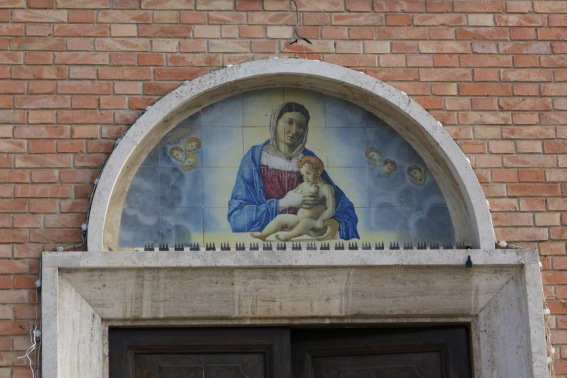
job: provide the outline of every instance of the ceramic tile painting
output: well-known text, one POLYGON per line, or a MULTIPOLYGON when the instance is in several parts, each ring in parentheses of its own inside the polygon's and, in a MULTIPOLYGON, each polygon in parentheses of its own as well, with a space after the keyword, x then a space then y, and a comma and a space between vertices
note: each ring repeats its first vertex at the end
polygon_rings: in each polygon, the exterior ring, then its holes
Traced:
POLYGON ((211 105, 185 119, 169 132, 149 153, 135 175, 127 193, 121 218, 119 243, 122 248, 139 248, 150 243, 201 243, 225 243, 275 241, 358 240, 362 242, 454 242, 454 232, 447 204, 435 180, 416 151, 387 124, 372 114, 347 101, 315 92, 288 88, 278 88, 243 93, 211 105))

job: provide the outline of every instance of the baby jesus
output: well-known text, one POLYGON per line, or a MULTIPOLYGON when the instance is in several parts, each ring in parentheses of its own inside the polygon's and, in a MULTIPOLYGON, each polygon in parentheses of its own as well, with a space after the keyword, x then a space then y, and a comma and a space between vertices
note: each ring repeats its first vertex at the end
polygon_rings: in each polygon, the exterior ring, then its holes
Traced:
POLYGON ((293 238, 307 234, 314 230, 318 235, 327 226, 327 222, 335 214, 335 195, 333 187, 322 179, 321 174, 324 170, 324 164, 317 156, 301 156, 297 164, 304 181, 286 195, 294 194, 308 194, 313 198, 315 205, 305 208, 299 208, 297 215, 293 214, 279 214, 266 226, 262 232, 254 232, 250 234, 252 237, 264 240, 271 235, 288 228, 289 231, 276 234, 276 239, 283 241, 287 241, 293 238))

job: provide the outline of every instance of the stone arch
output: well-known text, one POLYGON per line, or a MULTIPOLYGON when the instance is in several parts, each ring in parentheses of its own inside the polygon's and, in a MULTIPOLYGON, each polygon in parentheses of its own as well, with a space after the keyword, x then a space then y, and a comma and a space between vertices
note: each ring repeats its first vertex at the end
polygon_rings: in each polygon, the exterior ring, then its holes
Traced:
POLYGON ((284 87, 308 89, 350 101, 384 120, 419 153, 436 179, 447 203, 457 239, 476 249, 490 249, 494 247, 494 237, 490 214, 484 195, 468 160, 440 123, 406 94, 380 81, 362 73, 342 67, 317 61, 294 59, 270 59, 245 63, 225 68, 186 82, 157 102, 141 116, 121 139, 108 161, 97 185, 89 215, 88 250, 93 251, 108 251, 116 248, 121 212, 129 185, 137 169, 152 147, 156 145, 164 135, 186 117, 213 103, 246 91, 275 87, 284 87))

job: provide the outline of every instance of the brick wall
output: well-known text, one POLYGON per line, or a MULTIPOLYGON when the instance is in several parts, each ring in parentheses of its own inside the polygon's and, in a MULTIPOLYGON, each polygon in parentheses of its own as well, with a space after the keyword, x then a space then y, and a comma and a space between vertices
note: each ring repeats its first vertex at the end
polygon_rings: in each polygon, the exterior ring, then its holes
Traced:
MULTIPOLYGON (((296 24, 296 9, 286 0, 0 0, 0 378, 32 377, 26 359, 18 359, 30 345, 29 331, 39 318, 35 285, 41 251, 54 248, 83 249, 80 225, 85 221, 94 182, 116 139, 134 122, 144 109, 181 83, 229 64, 272 57, 286 46, 296 24)), ((286 48, 282 54, 317 59, 362 71, 407 93, 439 120, 469 158, 490 202, 497 238, 519 246, 540 249, 556 358, 554 366, 557 376, 567 377, 567 309, 561 298, 567 298, 567 197, 567 3, 563 1, 339 0, 298 0, 300 20, 299 33, 314 44, 298 43, 286 48)))

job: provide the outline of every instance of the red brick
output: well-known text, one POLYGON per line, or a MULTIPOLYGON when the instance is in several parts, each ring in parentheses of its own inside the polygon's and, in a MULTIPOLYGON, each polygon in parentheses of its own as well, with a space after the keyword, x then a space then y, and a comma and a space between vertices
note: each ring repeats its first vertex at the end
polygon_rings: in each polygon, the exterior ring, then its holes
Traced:
POLYGON ((70 138, 70 128, 67 126, 49 126, 19 126, 14 128, 14 138, 28 139, 45 138, 70 138))
POLYGON ((57 4, 59 8, 108 8, 109 6, 109 0, 94 0, 89 3, 90 4, 77 3, 73 0, 57 0, 57 4))
POLYGON ((148 65, 149 66, 163 66, 165 62, 165 58, 164 55, 160 54, 138 54, 138 61, 139 65, 144 66, 148 65))
MULTIPOLYGON (((6 229, 2 230, 2 242, 5 243, 26 243, 28 240, 28 231, 25 229, 18 230, 14 229, 6 229)), ((1 204, 0 202, 0 212, 1 210, 1 204)))
MULTIPOLYGON (((300 10, 308 12, 324 12, 326 11, 333 12, 344 11, 344 2, 340 0, 321 0, 316 2, 303 2, 300 6, 300 10)), ((209 2, 206 0, 197 0, 203 2, 209 2)), ((296 8, 291 8, 292 11, 296 8)))
POLYGON ((0 182, 7 183, 16 183, 29 182, 29 178, 30 176, 29 171, 25 170, 0 169, 0 182))
POLYGON ((82 169, 80 170, 62 170, 60 174, 60 179, 62 183, 87 183, 91 182, 91 175, 87 170, 82 169))
POLYGON ((30 199, 29 204, 29 209, 30 213, 53 213, 57 211, 58 205, 57 200, 51 198, 46 200, 42 199, 30 199))
POLYGON ((492 215, 493 221, 495 226, 533 226, 533 215, 526 213, 497 213, 492 215))
POLYGON ((555 129, 552 127, 545 127, 516 126, 512 127, 502 127, 502 137, 508 139, 555 139, 555 129))
POLYGON ((170 92, 174 89, 178 87, 179 83, 177 82, 173 83, 161 82, 144 82, 143 93, 146 95, 164 95, 170 92))
POLYGON ((61 212, 64 213, 80 213, 84 214, 88 211, 90 204, 89 199, 84 199, 86 200, 62 200, 61 203, 61 212))
POLYGON ((165 38, 177 37, 182 38, 186 38, 190 36, 191 30, 191 26, 179 25, 152 25, 142 24, 138 26, 138 33, 140 37, 165 38))
POLYGON ((376 56, 368 55, 340 54, 342 55, 327 55, 324 57, 324 61, 329 63, 346 66, 353 67, 376 66, 376 56))
POLYGON ((146 52, 150 51, 150 45, 148 39, 132 39, 110 38, 97 38, 95 41, 95 47, 97 51, 135 51, 146 52))
POLYGON ((208 71, 204 68, 197 68, 187 67, 185 68, 156 68, 154 71, 154 75, 156 80, 177 80, 175 81, 191 80, 202 75, 208 71))
POLYGON ((459 14, 417 14, 413 16, 414 25, 420 26, 421 25, 436 26, 440 26, 442 25, 447 26, 451 26, 466 25, 466 16, 459 14))
POLYGON ((106 138, 114 139, 115 140, 122 136, 127 130, 127 127, 121 126, 103 126, 101 129, 101 137, 106 138))
POLYGON ((471 43, 472 52, 475 54, 497 54, 498 52, 498 47, 495 42, 475 42, 471 43))
POLYGON ((544 141, 544 149, 545 153, 556 153, 563 154, 567 153, 567 141, 561 140, 563 141, 544 141))
POLYGON ((115 111, 115 124, 118 125, 131 125, 139 118, 140 114, 139 110, 134 110, 130 111, 115 111))
POLYGON ((535 12, 540 13, 547 13, 552 14, 563 13, 567 13, 567 4, 560 1, 541 1, 541 0, 534 3, 534 8, 535 12))
POLYGON ((21 185, 16 188, 16 197, 33 198, 68 198, 71 193, 72 187, 68 185, 21 185))
POLYGON ((468 0, 466 1, 459 1, 454 3, 454 12, 475 13, 497 13, 505 11, 505 1, 497 1, 493 0, 485 1, 468 0))
POLYGON ((556 112, 551 112, 542 114, 541 117, 541 124, 544 125, 564 125, 566 124, 567 116, 567 112, 554 111, 556 112))
POLYGON ((509 184, 508 187, 508 194, 513 197, 520 196, 560 196, 560 188, 558 184, 509 184))
POLYGON ((374 7, 375 11, 400 12, 411 12, 409 13, 418 12, 424 12, 426 3, 424 0, 402 0, 393 2, 388 0, 374 0, 374 7))
MULTIPOLYGON (((471 108, 474 110, 482 110, 495 111, 499 110, 497 104, 497 99, 493 98, 481 97, 475 97, 470 99, 471 108)), ((464 99, 468 100, 467 98, 464 99)))
POLYGON ((31 182, 36 183, 54 183, 58 182, 58 171, 56 170, 41 170, 37 171, 32 171, 31 182))
POLYGON ((128 24, 142 24, 151 22, 152 13, 147 11, 133 10, 124 11, 122 10, 101 10, 98 14, 98 22, 104 23, 115 24, 119 24, 123 23, 128 24))
MULTIPOLYGON (((378 27, 374 28, 376 39, 383 40, 425 40, 429 38, 428 28, 422 27, 378 27)), ((425 45, 430 49, 435 49, 436 53, 439 48, 439 44, 436 42, 432 42, 435 44, 431 44, 425 45)), ((423 53, 426 51, 420 51, 423 53)))
POLYGON ((457 39, 470 40, 504 40, 508 39, 508 33, 506 29, 500 28, 478 27, 470 27, 466 28, 461 28, 457 29, 456 34, 457 39))
POLYGON ((42 219, 40 215, 30 214, 15 214, 13 220, 15 228, 38 228, 42 226, 42 219))
POLYGON ((142 9, 193 9, 195 2, 194 0, 141 0, 141 5, 142 9))
POLYGON ((473 69, 473 80, 478 82, 495 81, 500 81, 500 73, 498 69, 494 68, 476 68, 478 69, 473 69))
POLYGON ((488 84, 484 83, 480 84, 473 84, 463 83, 459 84, 459 88, 461 95, 470 96, 511 96, 511 84, 488 84))
POLYGON ((19 155, 15 157, 16 167, 21 168, 55 168, 59 167, 63 168, 71 166, 71 161, 70 156, 64 155, 56 155, 42 154, 40 155, 19 155))
POLYGON ((495 182, 517 182, 518 180, 518 174, 516 170, 504 169, 493 169, 492 172, 492 181, 495 182))
POLYGON ((8 199, 10 200, 0 199, 0 213, 17 213, 26 212, 28 209, 28 202, 25 200, 16 200, 8 199))
POLYGON ((87 142, 87 152, 90 153, 97 153, 101 152, 108 153, 112 152, 114 145, 114 141, 110 140, 90 140, 88 141, 87 142))
POLYGON ((546 228, 524 227, 514 227, 512 228, 497 228, 496 231, 497 236, 497 240, 505 240, 509 242, 518 241, 544 241, 548 239, 548 231, 546 228))
POLYGON ((94 123, 99 124, 103 123, 110 124, 113 120, 113 116, 112 112, 108 111, 84 110, 72 110, 68 111, 57 111, 57 122, 60 123, 69 124, 73 123, 75 124, 79 123, 84 124, 92 124, 94 123))
POLYGON ((88 155, 78 155, 74 157, 74 161, 75 167, 94 168, 102 167, 108 156, 103 154, 90 154, 88 155))
POLYGON ((27 2, 28 8, 37 9, 53 9, 54 7, 55 0, 27 0, 27 2))
POLYGON ((519 155, 515 156, 503 156, 503 163, 505 167, 527 167, 531 168, 556 167, 556 160, 554 156, 530 155, 519 155))
POLYGON ((450 53, 460 53, 467 54, 471 52, 471 48, 470 44, 466 42, 448 41, 419 41, 419 48, 421 53, 441 53, 445 54, 450 53))
POLYGON ((85 216, 82 214, 63 214, 59 215, 45 215, 45 228, 76 228, 81 226, 85 221, 85 216))
POLYGON ((544 173, 542 170, 538 169, 524 169, 519 171, 519 181, 524 182, 543 182, 545 177, 544 178, 544 173))
POLYGON ((82 241, 80 229, 73 230, 67 229, 40 229, 38 230, 30 230, 30 242, 45 243, 77 243, 82 241))
POLYGON ((503 54, 551 54, 551 45, 546 42, 500 42, 499 45, 500 52, 503 54))
POLYGON ((526 27, 524 26, 545 26, 547 18, 546 15, 524 14, 496 14, 495 17, 496 25, 501 26, 526 27))
POLYGON ((488 112, 468 112, 464 113, 459 113, 459 121, 464 124, 511 124, 511 118, 510 113, 502 112, 496 112, 492 113, 488 112))
POLYGON ((68 96, 30 96, 22 97, 16 96, 14 102, 16 108, 36 109, 57 108, 68 108, 70 104, 70 100, 68 96))
POLYGON ((95 18, 96 14, 94 11, 88 10, 72 10, 68 11, 68 16, 69 22, 74 23, 95 23, 95 18))
POLYGON ((65 48, 65 40, 61 38, 57 38, 53 37, 49 38, 20 37, 10 39, 10 45, 12 49, 17 50, 22 50, 26 51, 31 50, 56 51, 63 51, 65 48))
POLYGON ((385 15, 386 19, 386 25, 391 26, 407 26, 411 25, 411 15, 407 14, 387 14, 385 15))
MULTIPOLYGON (((362 40, 371 40, 375 39, 375 28, 369 27, 353 27, 345 28, 343 27, 344 31, 347 35, 340 39, 362 40)), ((344 35, 341 34, 335 38, 332 33, 328 33, 325 35, 326 39, 336 39, 344 35)), ((369 41, 365 41, 365 43, 373 43, 369 41)))
POLYGON ((51 153, 52 154, 56 152, 55 145, 55 141, 53 140, 45 140, 38 139, 34 140, 30 140, 28 143, 29 152, 35 154, 51 153))
POLYGON ((503 212, 518 211, 519 209, 518 199, 498 198, 494 198, 490 200, 490 208, 491 212, 503 212))
POLYGON ((15 305, 14 308, 14 316, 18 319, 31 319, 35 320, 37 317, 38 310, 36 305, 15 305))
POLYGON ((67 12, 60 10, 13 10, 12 13, 12 22, 33 23, 44 23, 49 24, 58 23, 62 23, 67 21, 67 12))
POLYGON ((105 24, 96 24, 92 25, 84 24, 68 24, 64 25, 54 25, 54 36, 73 37, 83 37, 90 36, 99 37, 110 36, 110 29, 109 25, 105 24))
MULTIPOLYGON (((0 289, 4 290, 7 289, 11 289, 12 287, 12 278, 11 276, 3 275, 5 276, 0 276, 0 289)), ((0 345, 0 350, 5 350, 5 349, 1 347, 1 343, 0 345)))
POLYGON ((72 81, 68 82, 59 82, 57 86, 58 92, 62 94, 87 94, 91 95, 98 94, 111 94, 112 86, 110 82, 72 81))
POLYGON ((513 60, 515 68, 516 67, 539 67, 540 65, 538 56, 520 55, 516 55, 518 56, 514 56, 513 60))
POLYGON ((58 141, 57 144, 57 152, 64 153, 78 153, 85 152, 85 142, 80 140, 65 140, 63 141, 58 141))
MULTIPOLYGON (((2 86, 0 86, 0 93, 13 94, 25 93, 25 84, 24 82, 14 81, 4 81, 2 86)), ((4 112, 3 112, 3 114, 9 114, 4 112)), ((16 114, 18 113, 13 113, 16 114)))
POLYGON ((472 78, 472 74, 470 69, 446 69, 442 70, 436 69, 419 69, 419 76, 420 80, 425 81, 470 81, 472 78))
POLYGON ((26 152, 26 142, 23 140, 0 140, 0 153, 21 153, 26 152))

